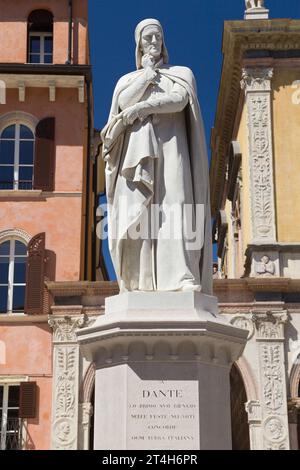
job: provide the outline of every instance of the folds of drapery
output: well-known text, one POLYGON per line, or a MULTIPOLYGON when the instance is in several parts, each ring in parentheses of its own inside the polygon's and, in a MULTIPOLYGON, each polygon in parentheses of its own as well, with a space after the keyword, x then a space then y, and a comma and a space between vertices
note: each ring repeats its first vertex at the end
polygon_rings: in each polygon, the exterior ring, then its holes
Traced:
MULTIPOLYGON (((108 123, 102 131, 103 149, 103 157, 106 162, 106 187, 109 210, 108 216, 109 238, 109 246, 119 284, 121 284, 122 262, 122 241, 127 234, 131 226, 138 223, 145 209, 151 202, 154 189, 154 161, 158 156, 156 139, 151 116, 143 122, 137 120, 131 127, 129 133, 123 123, 118 102, 118 98, 121 92, 135 80, 143 71, 136 71, 121 78, 116 87, 114 94, 108 123), (128 208, 133 208, 125 214, 119 203, 122 195, 118 189, 118 174, 127 179, 129 190, 126 195, 128 208)), ((212 257, 211 234, 211 221, 209 187, 208 163, 204 129, 202 117, 197 97, 195 81, 192 73, 188 68, 182 67, 162 66, 158 72, 184 87, 189 95, 189 101, 186 111, 186 126, 190 157, 194 203, 204 205, 202 220, 196 220, 196 226, 201 227, 203 243, 201 249, 200 264, 199 268, 202 293, 212 294, 212 257)))

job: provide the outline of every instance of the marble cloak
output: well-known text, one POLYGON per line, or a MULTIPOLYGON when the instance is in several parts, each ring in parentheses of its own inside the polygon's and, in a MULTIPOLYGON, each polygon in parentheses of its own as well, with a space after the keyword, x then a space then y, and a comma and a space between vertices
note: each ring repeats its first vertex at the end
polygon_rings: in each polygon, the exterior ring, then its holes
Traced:
MULTIPOLYGON (((101 133, 103 145, 102 156, 106 163, 106 190, 108 206, 108 225, 109 247, 119 285, 122 285, 122 250, 123 240, 131 226, 136 225, 141 219, 143 210, 149 206, 153 195, 154 177, 154 160, 157 156, 156 152, 157 146, 151 116, 142 123, 138 121, 134 124, 136 132, 131 132, 128 144, 132 149, 142 147, 142 152, 127 151, 123 156, 123 147, 126 129, 123 124, 118 103, 120 93, 128 87, 145 70, 138 70, 122 77, 117 84, 114 93, 108 122, 101 133), (134 189, 134 193, 129 191, 127 195, 129 205, 132 203, 136 209, 134 213, 126 214, 120 212, 118 207, 121 194, 116 190, 118 174, 122 174, 134 189)), ((185 110, 187 119, 186 127, 189 151, 194 203, 203 205, 204 209, 200 220, 195 221, 197 226, 202 230, 201 238, 202 242, 199 252, 199 276, 202 293, 212 295, 212 256, 211 221, 208 162, 204 128, 201 112, 197 97, 196 84, 192 71, 188 67, 162 65, 156 70, 161 74, 184 87, 188 94, 189 100, 185 110)))

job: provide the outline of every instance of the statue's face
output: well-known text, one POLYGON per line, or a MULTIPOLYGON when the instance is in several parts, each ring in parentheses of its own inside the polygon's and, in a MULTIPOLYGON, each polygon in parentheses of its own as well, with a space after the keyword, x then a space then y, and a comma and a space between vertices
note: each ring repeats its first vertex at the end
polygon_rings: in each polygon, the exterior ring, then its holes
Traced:
POLYGON ((162 49, 162 35, 161 31, 159 27, 154 25, 149 25, 143 29, 141 36, 141 47, 143 55, 148 54, 152 55, 155 59, 159 59, 161 57, 162 49))

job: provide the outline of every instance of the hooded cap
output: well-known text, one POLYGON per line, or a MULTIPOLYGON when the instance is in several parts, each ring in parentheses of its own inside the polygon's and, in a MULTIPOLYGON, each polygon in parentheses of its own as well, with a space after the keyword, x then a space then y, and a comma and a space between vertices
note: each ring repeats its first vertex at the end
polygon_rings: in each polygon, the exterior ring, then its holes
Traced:
POLYGON ((163 31, 161 24, 158 20, 154 19, 145 19, 138 24, 135 30, 136 52, 136 63, 137 69, 141 69, 142 67, 142 52, 140 48, 141 34, 144 28, 151 25, 152 26, 154 25, 159 27, 161 31, 162 35, 162 53, 163 63, 167 64, 169 60, 168 53, 167 49, 166 49, 163 31))

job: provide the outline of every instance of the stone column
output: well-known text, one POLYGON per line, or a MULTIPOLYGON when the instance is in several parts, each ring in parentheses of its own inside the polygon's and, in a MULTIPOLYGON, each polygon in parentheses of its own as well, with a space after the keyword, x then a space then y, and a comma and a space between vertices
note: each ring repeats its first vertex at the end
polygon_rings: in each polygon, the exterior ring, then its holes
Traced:
POLYGON ((287 406, 287 389, 285 367, 284 342, 284 326, 288 319, 287 312, 268 312, 266 313, 257 313, 253 316, 256 326, 257 333, 256 338, 259 357, 259 364, 260 386, 262 414, 262 439, 263 449, 268 450, 289 450, 290 446, 289 439, 288 411, 287 406))
POLYGON ((90 435, 91 417, 93 413, 93 405, 89 402, 84 403, 80 403, 79 406, 79 447, 78 445, 79 450, 90 450, 90 435))
POLYGON ((148 293, 132 292, 106 299, 106 314, 99 317, 93 326, 77 332, 79 345, 86 360, 95 362, 96 372, 95 386, 94 445, 95 450, 132 449, 184 449, 188 450, 209 449, 231 449, 230 383, 229 378, 231 366, 241 355, 245 345, 248 332, 232 326, 218 314, 216 298, 193 292, 166 292, 148 293))
POLYGON ((248 413, 249 432, 250 442, 250 450, 259 450, 263 449, 261 424, 262 420, 261 405, 259 401, 255 400, 249 400, 245 405, 246 412, 248 413))
POLYGON ((80 315, 81 307, 77 309, 72 308, 72 315, 57 315, 53 315, 49 316, 49 324, 53 329, 53 382, 52 405, 52 450, 74 450, 78 449, 78 413, 79 391, 79 348, 75 331, 84 325, 85 318, 84 315, 80 315))

